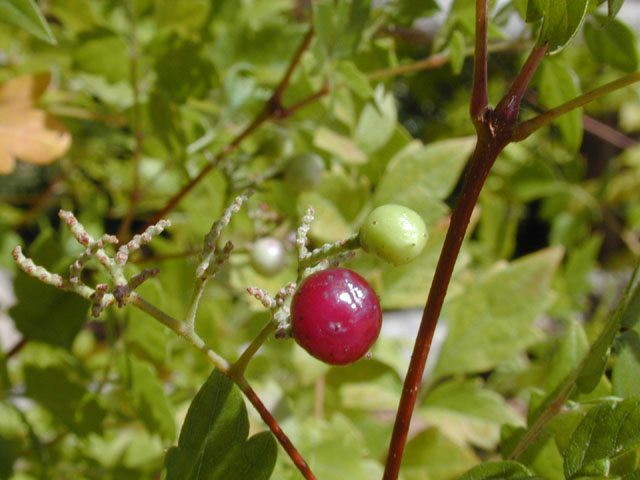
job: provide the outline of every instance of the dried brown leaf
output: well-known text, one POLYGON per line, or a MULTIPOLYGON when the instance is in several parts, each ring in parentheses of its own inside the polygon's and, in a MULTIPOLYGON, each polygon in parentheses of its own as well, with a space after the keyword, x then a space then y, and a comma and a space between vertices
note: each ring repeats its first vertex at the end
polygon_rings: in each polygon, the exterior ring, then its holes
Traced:
POLYGON ((50 79, 49 74, 29 74, 14 78, 0 85, 0 174, 7 174, 12 172, 17 158, 27 162, 39 165, 51 163, 67 151, 71 143, 71 135, 60 123, 45 112, 34 107, 35 102, 43 94, 47 87, 50 79))

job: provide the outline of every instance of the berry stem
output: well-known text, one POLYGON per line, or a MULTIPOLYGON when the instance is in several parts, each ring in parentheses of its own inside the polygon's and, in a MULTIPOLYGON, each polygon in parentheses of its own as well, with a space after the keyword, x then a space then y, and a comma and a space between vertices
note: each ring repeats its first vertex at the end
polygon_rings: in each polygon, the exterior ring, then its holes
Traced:
POLYGON ((311 267, 319 263, 324 260, 337 255, 343 253, 360 248, 360 243, 359 234, 355 233, 345 239, 330 244, 328 243, 308 253, 299 263, 299 269, 303 269, 311 267))
POLYGON ((230 367, 230 377, 239 378, 243 376, 250 361, 262 345, 275 330, 276 330, 277 326, 273 321, 269 321, 261 331, 247 347, 235 363, 230 367))

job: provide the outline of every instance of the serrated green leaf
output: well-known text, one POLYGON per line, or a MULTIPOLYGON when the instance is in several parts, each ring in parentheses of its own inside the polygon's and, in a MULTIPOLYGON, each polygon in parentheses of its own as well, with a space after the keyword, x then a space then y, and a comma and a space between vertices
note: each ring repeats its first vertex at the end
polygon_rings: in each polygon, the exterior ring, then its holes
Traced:
POLYGON ((370 98, 373 94, 373 90, 365 74, 359 70, 353 62, 344 60, 340 62, 337 67, 337 71, 353 93, 364 99, 370 98))
POLYGON ((553 53, 559 51, 577 34, 587 13, 587 8, 589 4, 589 0, 530 0, 527 9, 527 21, 534 21, 542 17, 542 25, 538 41, 538 45, 548 44, 548 52, 553 53))
POLYGON ((77 43, 73 52, 73 60, 75 68, 84 72, 101 76, 111 83, 122 81, 128 81, 130 65, 128 51, 128 46, 122 38, 113 32, 105 29, 98 29, 79 34, 77 43))
POLYGON ((553 391, 580 363, 584 358, 589 348, 588 339, 581 324, 575 320, 571 319, 567 321, 566 329, 557 349, 552 356, 549 362, 548 372, 545 385, 547 391, 553 391))
POLYGON ((89 307, 89 302, 76 294, 59 290, 21 272, 14 279, 14 289, 17 300, 17 304, 8 311, 17 328, 28 338, 67 348, 71 347, 72 342, 85 323, 89 307))
POLYGON ((52 44, 56 44, 56 40, 46 20, 34 0, 2 0, 0 3, 0 21, 4 22, 23 29, 38 38, 52 44))
POLYGON ((640 445, 640 397, 633 397, 617 403, 612 401, 603 403, 591 410, 574 431, 564 453, 565 460, 564 470, 567 480, 584 475, 589 476, 595 474, 608 475, 610 459, 640 445))
POLYGON ((54 415, 55 420, 61 423, 78 435, 86 435, 93 432, 100 432, 102 428, 102 423, 106 415, 106 411, 98 402, 95 396, 89 393, 83 385, 73 378, 69 368, 61 366, 49 366, 42 368, 28 363, 24 369, 24 376, 27 393, 29 397, 37 401, 54 415))
POLYGON ((345 238, 354 232, 344 218, 336 205, 316 192, 306 192, 300 196, 299 205, 313 206, 315 213, 314 221, 309 232, 310 236, 319 243, 325 243, 337 241, 345 238))
POLYGON ((176 430, 173 410, 152 366, 148 363, 138 359, 133 355, 123 355, 118 359, 123 382, 129 393, 134 407, 139 417, 151 433, 158 432, 162 438, 171 440, 175 438, 176 430))
POLYGON ((397 114, 394 96, 390 93, 385 93, 383 88, 377 88, 375 94, 375 104, 368 103, 363 109, 358 121, 354 134, 354 139, 356 143, 365 154, 369 154, 376 151, 386 144, 389 139, 394 132, 397 120, 397 114))
MULTIPOLYGON (((575 75, 565 64, 558 60, 551 58, 542 63, 540 69, 539 84, 539 100, 546 108, 552 108, 557 106, 578 96, 580 92, 577 86, 575 75)), ((567 146, 572 150, 577 151, 582 143, 583 130, 582 121, 582 109, 576 109, 555 120, 553 124, 557 126, 567 146)))
MULTIPOLYGON (((292 434, 292 441, 305 455, 312 470, 318 479, 335 479, 370 480, 366 466, 366 458, 367 452, 363 435, 350 420, 343 414, 337 412, 332 415, 330 420, 322 420, 314 418, 308 418, 297 421, 293 429, 288 429, 292 434)), ((298 479, 301 475, 296 471, 292 478, 298 479)))
POLYGON ((640 336, 637 330, 630 330, 621 335, 617 341, 615 362, 612 371, 612 379, 613 394, 620 397, 625 398, 640 394, 640 336))
POLYGON ((419 411, 419 415, 429 423, 435 425, 450 438, 455 439, 460 442, 467 442, 475 446, 489 450, 495 447, 499 440, 501 425, 505 423, 516 424, 522 424, 524 420, 513 411, 500 395, 483 387, 477 379, 463 381, 454 380, 439 385, 429 393, 419 411))
POLYGON ((275 464, 276 452, 275 440, 268 433, 253 437, 247 441, 249 427, 246 408, 238 388, 225 376, 215 369, 195 396, 188 410, 180 435, 178 445, 167 452, 163 472, 163 480, 220 480, 232 478, 252 478, 258 480, 265 480, 269 478, 275 464), (231 476, 233 472, 251 474, 251 477, 231 476))
POLYGON ((207 18, 209 14, 210 4, 207 0, 183 0, 177 2, 162 0, 155 0, 155 18, 159 27, 173 29, 184 35, 191 34, 201 28, 203 23, 207 18))
POLYGON ((331 58, 342 58, 351 55, 357 48, 370 13, 370 0, 338 0, 337 2, 325 0, 317 0, 312 3, 314 30, 319 41, 331 58))
POLYGON ((549 248, 522 258, 508 265, 504 265, 489 272, 482 278, 467 287, 464 293, 452 299, 445 307, 443 315, 447 322, 449 330, 434 373, 436 377, 457 373, 486 371, 535 342, 539 336, 533 323, 545 309, 550 299, 549 284, 563 254, 560 248, 549 248))
POLYGON ((314 146, 320 149, 335 155, 347 164, 354 165, 359 165, 367 162, 367 157, 363 151, 349 138, 325 127, 320 127, 315 131, 313 142, 314 146))
POLYGON ((634 31, 621 21, 616 19, 609 20, 605 15, 596 15, 588 20, 585 24, 584 31, 584 36, 588 47, 593 55, 599 62, 613 66, 625 72, 631 73, 637 70, 639 61, 638 57, 637 40, 634 31))
POLYGON ((407 443, 401 468, 404 480, 454 479, 478 462, 475 454, 469 449, 452 442, 435 428, 430 428, 415 436, 407 443))
POLYGON ((460 477, 459 480, 522 480, 535 478, 530 470, 520 463, 513 461, 502 461, 498 462, 487 462, 473 468, 460 477))
POLYGON ((475 138, 459 138, 436 142, 425 145, 417 141, 412 142, 395 155, 389 162, 376 191, 373 198, 374 206, 392 203, 403 205, 413 209, 421 216, 428 226, 445 214, 446 210, 441 201, 450 193, 459 179, 460 174, 475 144, 475 138))
POLYGON ((183 103, 189 98, 201 98, 207 94, 216 78, 214 67, 210 60, 203 55, 201 45, 194 41, 183 39, 174 33, 159 41, 155 47, 155 68, 158 86, 168 93, 172 100, 179 104, 183 103))

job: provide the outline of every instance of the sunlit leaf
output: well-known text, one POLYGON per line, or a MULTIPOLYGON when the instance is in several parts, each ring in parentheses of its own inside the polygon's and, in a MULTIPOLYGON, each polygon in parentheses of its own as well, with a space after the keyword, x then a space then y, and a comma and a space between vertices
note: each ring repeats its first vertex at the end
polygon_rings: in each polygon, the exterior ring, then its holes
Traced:
POLYGON ((640 447, 640 401, 637 396, 620 402, 605 402, 590 411, 574 432, 564 453, 565 460, 564 469, 567 480, 585 475, 590 476, 595 474, 607 475, 609 471, 609 460, 629 449, 640 447))
POLYGON ((639 61, 637 43, 637 38, 633 30, 621 21, 617 19, 609 20, 605 15, 597 15, 585 23, 584 32, 584 36, 587 44, 594 57, 601 63, 611 65, 625 72, 633 72, 637 70, 639 61))
POLYGON ((514 461, 504 461, 500 462, 488 462, 477 466, 466 472, 459 480, 530 480, 534 479, 532 472, 523 465, 514 461))
POLYGON ((4 22, 23 29, 33 35, 52 44, 56 44, 56 40, 48 24, 38 6, 34 0, 4 0, 0 2, 0 21, 4 22))

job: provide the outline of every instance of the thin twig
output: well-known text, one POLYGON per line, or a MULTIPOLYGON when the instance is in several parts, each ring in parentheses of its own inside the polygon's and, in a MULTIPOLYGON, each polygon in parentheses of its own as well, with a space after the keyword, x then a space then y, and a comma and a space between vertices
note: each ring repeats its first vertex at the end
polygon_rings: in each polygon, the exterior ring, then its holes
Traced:
POLYGON ((132 188, 130 196, 130 205, 120 227, 117 237, 122 240, 129 237, 130 228, 138 204, 141 197, 140 182, 140 166, 143 144, 143 136, 141 122, 141 110, 138 71, 138 47, 136 30, 137 26, 137 9, 136 0, 130 0, 131 19, 130 22, 130 55, 129 59, 130 71, 130 82, 133 94, 133 105, 132 109, 133 121, 133 130, 135 142, 135 146, 133 158, 133 165, 132 188))
POLYGON ((640 72, 635 72, 590 91, 553 109, 547 111, 531 119, 521 123, 513 130, 512 141, 520 141, 525 139, 535 131, 547 125, 557 118, 571 111, 581 107, 600 98, 605 95, 640 81, 640 72))
POLYGON ((199 174, 170 199, 163 209, 155 214, 149 222, 151 224, 155 223, 158 219, 166 217, 182 199, 189 192, 202 181, 213 168, 237 149, 240 143, 271 118, 284 118, 308 103, 304 100, 295 105, 291 113, 285 114, 287 110, 282 106, 282 97, 291 80, 292 73, 301 60, 303 54, 309 46, 313 35, 313 29, 310 29, 293 56, 283 77, 271 96, 257 116, 235 137, 233 141, 222 150, 212 162, 203 167, 199 174))
POLYGON ((489 9, 488 0, 476 0, 475 42, 474 59, 473 84, 470 105, 470 114, 474 125, 479 126, 482 122, 483 117, 488 105, 488 58, 487 54, 488 36, 488 11, 489 9))
MULTIPOLYGON (((408 73, 437 68, 451 61, 451 53, 447 51, 430 55, 425 59, 394 67, 385 69, 377 70, 366 74, 367 78, 372 81, 408 73)), ((518 51, 532 44, 528 41, 511 41, 509 42, 497 42, 487 45, 487 52, 518 51)), ((474 48, 470 47, 464 50, 464 57, 474 54, 474 48)))

